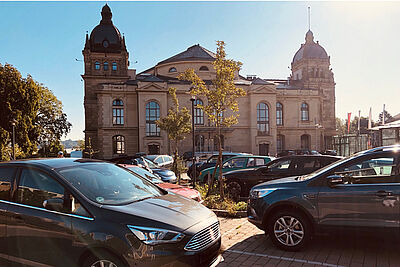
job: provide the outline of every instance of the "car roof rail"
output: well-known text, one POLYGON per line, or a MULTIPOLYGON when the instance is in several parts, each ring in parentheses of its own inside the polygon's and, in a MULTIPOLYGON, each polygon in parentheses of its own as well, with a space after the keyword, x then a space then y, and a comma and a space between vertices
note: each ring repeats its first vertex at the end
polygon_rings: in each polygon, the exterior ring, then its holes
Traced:
POLYGON ((368 154, 377 152, 386 151, 400 150, 400 145, 396 144, 396 145, 383 146, 374 148, 367 150, 359 152, 356 154, 361 155, 368 154))

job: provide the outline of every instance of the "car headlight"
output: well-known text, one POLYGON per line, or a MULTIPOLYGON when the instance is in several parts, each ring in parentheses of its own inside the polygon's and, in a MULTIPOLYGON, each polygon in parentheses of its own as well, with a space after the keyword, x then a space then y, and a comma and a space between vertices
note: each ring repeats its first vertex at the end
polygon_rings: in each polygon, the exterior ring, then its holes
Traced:
POLYGON ((165 243, 176 243, 180 241, 184 238, 184 234, 177 232, 163 229, 134 226, 128 225, 128 227, 135 236, 144 243, 148 245, 155 245, 165 243))
POLYGON ((259 198, 261 198, 271 193, 277 189, 275 188, 269 188, 265 189, 252 189, 250 192, 250 198, 254 199, 259 198))

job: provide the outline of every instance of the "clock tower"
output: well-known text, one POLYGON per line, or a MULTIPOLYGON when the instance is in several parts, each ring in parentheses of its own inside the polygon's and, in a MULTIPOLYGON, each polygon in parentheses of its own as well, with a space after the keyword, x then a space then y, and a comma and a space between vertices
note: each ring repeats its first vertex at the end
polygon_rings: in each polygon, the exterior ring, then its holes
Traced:
MULTIPOLYGON (((103 84, 119 84, 123 83, 129 79, 128 75, 129 55, 125 43, 125 38, 121 36, 119 31, 112 21, 112 13, 110 7, 106 4, 102 9, 101 14, 102 18, 100 22, 92 31, 90 35, 86 34, 86 40, 84 48, 82 52, 84 59, 84 73, 82 77, 84 81, 84 91, 85 127, 85 144, 88 148, 90 139, 90 144, 93 150, 101 150, 102 144, 101 138, 99 138, 99 129, 101 126, 102 113, 100 100, 103 93, 103 84)), ((101 153, 93 156, 97 157, 102 157, 101 153)))

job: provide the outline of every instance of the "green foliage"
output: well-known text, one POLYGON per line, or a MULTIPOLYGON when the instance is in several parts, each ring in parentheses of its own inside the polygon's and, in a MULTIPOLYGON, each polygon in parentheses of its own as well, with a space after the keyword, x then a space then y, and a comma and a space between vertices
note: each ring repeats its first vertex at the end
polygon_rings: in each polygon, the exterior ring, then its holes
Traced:
POLYGON ((247 203, 242 201, 238 202, 236 202, 229 198, 224 198, 223 200, 220 196, 218 191, 212 190, 213 193, 211 195, 207 196, 208 188, 209 190, 209 185, 205 184, 206 185, 196 185, 196 190, 200 192, 201 196, 204 201, 204 205, 210 209, 227 210, 230 215, 234 215, 239 211, 246 211, 247 209, 247 203))
POLYGON ((385 114, 385 123, 388 123, 392 121, 393 119, 393 118, 389 112, 385 110, 384 111, 386 113, 383 113, 383 110, 379 115, 379 119, 378 122, 379 124, 383 124, 383 114, 385 114))
POLYGON ((178 148, 179 142, 185 139, 186 135, 191 132, 191 116, 188 109, 184 107, 180 110, 178 99, 176 93, 176 88, 169 88, 169 93, 171 96, 174 103, 174 106, 168 110, 168 115, 162 118, 156 122, 160 129, 166 131, 169 139, 175 141, 174 158, 174 162, 172 167, 172 171, 176 173, 178 177, 178 183, 180 184, 181 173, 187 171, 183 164, 182 159, 178 157, 178 148))
POLYGON ((16 141, 21 151, 20 157, 28 157, 37 151, 38 145, 44 142, 52 143, 58 140, 69 132, 71 125, 67 120, 66 114, 62 112, 62 103, 54 96, 50 90, 37 82, 29 75, 24 79, 19 71, 9 64, 0 65, 0 146, 1 156, 0 160, 6 160, 6 151, 11 142, 12 128, 12 123, 15 122, 15 133, 16 141))
MULTIPOLYGON (((218 176, 222 178, 222 162, 221 129, 223 127, 229 127, 238 123, 239 112, 238 98, 246 95, 245 90, 239 87, 236 87, 234 80, 240 69, 242 64, 241 62, 230 59, 226 59, 225 44, 223 41, 217 41, 217 48, 216 59, 213 63, 216 74, 211 86, 207 86, 203 80, 195 73, 194 69, 187 69, 185 72, 178 76, 179 79, 191 82, 192 88, 190 93, 195 96, 202 96, 207 99, 206 104, 198 106, 200 107, 208 117, 211 123, 216 127, 219 147, 219 156, 215 170, 220 166, 218 176), (226 113, 232 114, 229 117, 226 113)), ((220 196, 222 200, 224 196, 223 182, 220 182, 220 196)), ((209 191, 213 187, 215 171, 214 172, 210 184, 209 191)), ((206 194, 209 195, 210 191, 206 194)))
POLYGON ((169 88, 169 93, 172 97, 174 103, 174 107, 168 110, 168 115, 155 122, 163 130, 167 132, 169 139, 176 141, 180 141, 185 139, 185 135, 191 132, 191 116, 188 109, 184 106, 181 110, 179 107, 179 103, 176 94, 176 88, 169 88))
POLYGON ((77 146, 76 146, 73 148, 81 151, 83 151, 85 148, 85 144, 84 140, 77 140, 77 146))
POLYGON ((40 149, 39 148, 38 155, 41 157, 57 157, 59 151, 63 151, 64 153, 64 147, 61 143, 60 140, 52 140, 54 141, 46 142, 45 145, 44 143, 40 149))

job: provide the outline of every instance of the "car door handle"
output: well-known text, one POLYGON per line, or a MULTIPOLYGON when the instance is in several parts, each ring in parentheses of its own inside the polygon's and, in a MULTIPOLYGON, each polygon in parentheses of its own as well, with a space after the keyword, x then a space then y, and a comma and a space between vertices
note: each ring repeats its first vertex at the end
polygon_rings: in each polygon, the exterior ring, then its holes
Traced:
POLYGON ((392 192, 384 191, 379 191, 375 194, 379 197, 383 197, 392 196, 393 194, 392 192))

